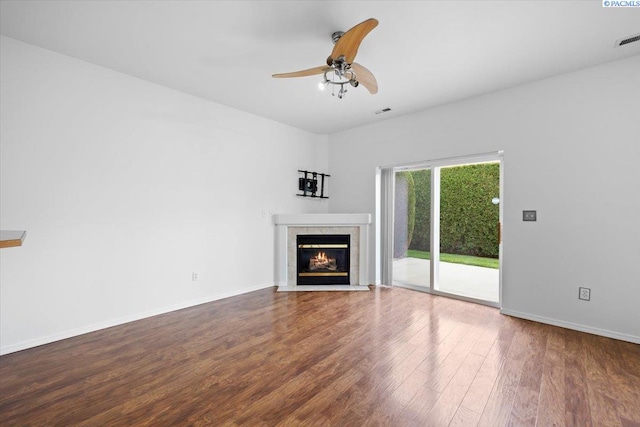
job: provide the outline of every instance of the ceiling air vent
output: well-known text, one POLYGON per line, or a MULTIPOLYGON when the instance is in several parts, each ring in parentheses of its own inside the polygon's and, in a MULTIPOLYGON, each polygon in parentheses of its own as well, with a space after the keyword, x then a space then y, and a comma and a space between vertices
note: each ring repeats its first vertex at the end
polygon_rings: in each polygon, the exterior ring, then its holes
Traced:
POLYGON ((624 39, 620 39, 616 41, 615 46, 618 47, 622 46, 635 42, 640 41, 640 34, 636 34, 625 38, 624 39))
POLYGON ((377 114, 381 114, 391 111, 391 108, 387 108, 389 107, 385 108, 381 110, 376 111, 373 113, 377 114))

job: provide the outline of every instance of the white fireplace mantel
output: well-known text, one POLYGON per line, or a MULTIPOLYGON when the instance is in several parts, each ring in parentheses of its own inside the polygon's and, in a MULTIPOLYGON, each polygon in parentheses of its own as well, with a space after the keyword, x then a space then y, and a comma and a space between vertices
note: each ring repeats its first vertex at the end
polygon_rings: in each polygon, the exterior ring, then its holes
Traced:
POLYGON ((290 259, 296 255, 295 240, 295 234, 324 234, 328 232, 335 233, 339 230, 346 230, 343 232, 354 234, 358 243, 357 247, 352 247, 352 257, 350 277, 352 285, 368 285, 368 251, 369 227, 371 223, 371 214, 277 214, 273 216, 273 221, 276 227, 275 246, 275 284, 279 286, 296 286, 294 267, 295 259, 290 259))

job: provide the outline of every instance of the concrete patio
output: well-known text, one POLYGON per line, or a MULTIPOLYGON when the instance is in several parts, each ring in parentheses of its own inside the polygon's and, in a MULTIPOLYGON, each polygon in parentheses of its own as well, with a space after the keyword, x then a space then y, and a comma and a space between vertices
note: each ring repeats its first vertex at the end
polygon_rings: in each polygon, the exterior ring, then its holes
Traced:
MULTIPOLYGON (((440 262, 439 285, 436 289, 440 291, 491 302, 499 302, 499 270, 496 269, 444 262, 440 262)), ((429 288, 430 274, 430 260, 407 257, 393 260, 393 284, 419 286, 429 288)))

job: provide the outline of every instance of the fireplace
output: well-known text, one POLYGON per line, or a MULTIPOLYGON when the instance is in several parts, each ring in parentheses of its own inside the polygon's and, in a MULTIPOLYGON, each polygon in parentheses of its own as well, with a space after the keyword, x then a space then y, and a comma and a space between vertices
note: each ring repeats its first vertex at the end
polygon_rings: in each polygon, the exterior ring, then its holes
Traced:
POLYGON ((297 248, 297 285, 323 285, 350 284, 350 235, 300 234, 296 236, 297 248))
POLYGON ((298 285, 298 252, 297 235, 349 235, 349 286, 369 285, 368 273, 369 267, 368 259, 369 237, 369 228, 371 224, 371 214, 349 214, 327 213, 325 214, 274 214, 273 219, 275 227, 275 259, 274 282, 277 286, 294 287, 298 285))

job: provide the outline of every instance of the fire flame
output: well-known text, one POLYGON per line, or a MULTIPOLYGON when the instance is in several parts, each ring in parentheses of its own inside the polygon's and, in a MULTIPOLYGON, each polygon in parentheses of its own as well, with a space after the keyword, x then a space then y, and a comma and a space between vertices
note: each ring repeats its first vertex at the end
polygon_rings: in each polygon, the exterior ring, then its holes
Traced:
POLYGON ((320 262, 327 262, 327 257, 325 252, 320 252, 316 255, 315 259, 320 262))
POLYGON ((328 257, 326 253, 319 251, 316 255, 310 258, 309 265, 309 270, 321 270, 323 269, 332 270, 332 271, 337 269, 336 260, 337 259, 328 257))

